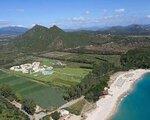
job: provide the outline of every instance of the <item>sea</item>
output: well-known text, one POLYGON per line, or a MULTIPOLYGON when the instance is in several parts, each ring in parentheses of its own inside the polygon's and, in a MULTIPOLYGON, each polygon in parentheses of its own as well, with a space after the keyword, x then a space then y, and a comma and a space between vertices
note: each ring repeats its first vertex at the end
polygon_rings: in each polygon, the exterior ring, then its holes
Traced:
POLYGON ((150 73, 146 73, 148 74, 143 75, 142 80, 139 80, 135 85, 133 90, 120 102, 116 113, 112 118, 112 120, 150 120, 150 73))

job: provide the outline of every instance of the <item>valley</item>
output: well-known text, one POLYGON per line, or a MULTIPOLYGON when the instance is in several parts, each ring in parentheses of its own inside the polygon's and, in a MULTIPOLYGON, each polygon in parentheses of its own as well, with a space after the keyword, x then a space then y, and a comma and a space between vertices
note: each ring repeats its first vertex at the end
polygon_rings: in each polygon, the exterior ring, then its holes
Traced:
POLYGON ((149 55, 150 37, 148 36, 137 36, 109 35, 105 35, 95 34, 80 32, 66 32, 56 26, 49 28, 44 27, 39 25, 37 25, 32 28, 23 34, 15 37, 8 38, 8 40, 4 40, 2 41, 8 44, 2 44, 0 47, 2 48, 0 52, 0 85, 2 86, 9 85, 14 92, 21 103, 25 99, 33 100, 37 106, 38 106, 42 109, 39 114, 43 112, 42 110, 47 111, 43 113, 48 116, 51 112, 65 110, 69 111, 69 114, 82 117, 81 116, 85 117, 85 113, 95 107, 95 102, 103 95, 107 94, 107 90, 105 91, 106 88, 109 88, 109 77, 117 71, 122 70, 127 70, 130 68, 136 68, 136 66, 145 68, 149 66, 149 62, 144 63, 150 58, 145 55, 149 55), (143 61, 140 65, 139 61, 135 62, 132 56, 134 54, 136 59, 143 61), (141 57, 135 54, 135 52, 138 48, 141 57))

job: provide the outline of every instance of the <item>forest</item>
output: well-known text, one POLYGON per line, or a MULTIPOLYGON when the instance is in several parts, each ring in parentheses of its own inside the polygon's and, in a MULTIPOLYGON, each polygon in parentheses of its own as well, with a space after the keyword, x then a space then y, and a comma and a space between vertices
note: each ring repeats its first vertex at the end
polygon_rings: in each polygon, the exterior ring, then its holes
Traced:
POLYGON ((121 61, 120 59, 122 65, 124 69, 131 69, 144 68, 142 69, 147 68, 147 69, 150 68, 150 49, 149 47, 145 47, 147 48, 136 49, 128 51, 127 53, 122 55, 121 57, 121 61))
POLYGON ((93 65, 93 69, 89 74, 84 77, 80 84, 69 89, 68 90, 67 94, 64 97, 64 99, 69 101, 69 100, 78 98, 82 96, 83 94, 87 100, 92 101, 94 102, 98 100, 100 95, 101 95, 103 90, 104 90, 105 87, 107 87, 107 83, 109 79, 109 73, 112 69, 114 66, 111 64, 105 61, 96 61, 93 65))

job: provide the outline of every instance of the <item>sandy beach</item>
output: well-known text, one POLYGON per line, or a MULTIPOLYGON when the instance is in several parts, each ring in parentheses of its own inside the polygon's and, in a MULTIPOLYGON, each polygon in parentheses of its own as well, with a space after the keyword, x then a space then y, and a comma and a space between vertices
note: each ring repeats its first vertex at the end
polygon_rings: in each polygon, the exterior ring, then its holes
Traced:
POLYGON ((124 97, 131 91, 136 81, 137 82, 145 73, 150 72, 150 70, 138 69, 136 70, 132 70, 124 72, 120 72, 116 73, 115 74, 111 76, 110 81, 110 87, 108 91, 109 94, 104 96, 104 97, 99 99, 96 104, 97 105, 96 109, 93 109, 93 110, 86 113, 85 112, 86 120, 106 120, 110 119, 112 115, 116 112, 117 108, 118 105, 123 98, 124 97))

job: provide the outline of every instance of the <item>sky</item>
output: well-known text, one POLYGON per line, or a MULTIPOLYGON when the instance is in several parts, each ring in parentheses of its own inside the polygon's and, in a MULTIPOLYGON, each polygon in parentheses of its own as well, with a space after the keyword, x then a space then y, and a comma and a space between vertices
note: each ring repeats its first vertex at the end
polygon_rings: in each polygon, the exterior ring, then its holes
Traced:
POLYGON ((36 24, 39 24, 44 26, 49 27, 53 25, 56 25, 62 28, 70 29, 77 28, 99 27, 122 25, 123 26, 131 24, 150 24, 150 0, 0 0, 0 27, 11 26, 22 26, 30 28, 36 24))

